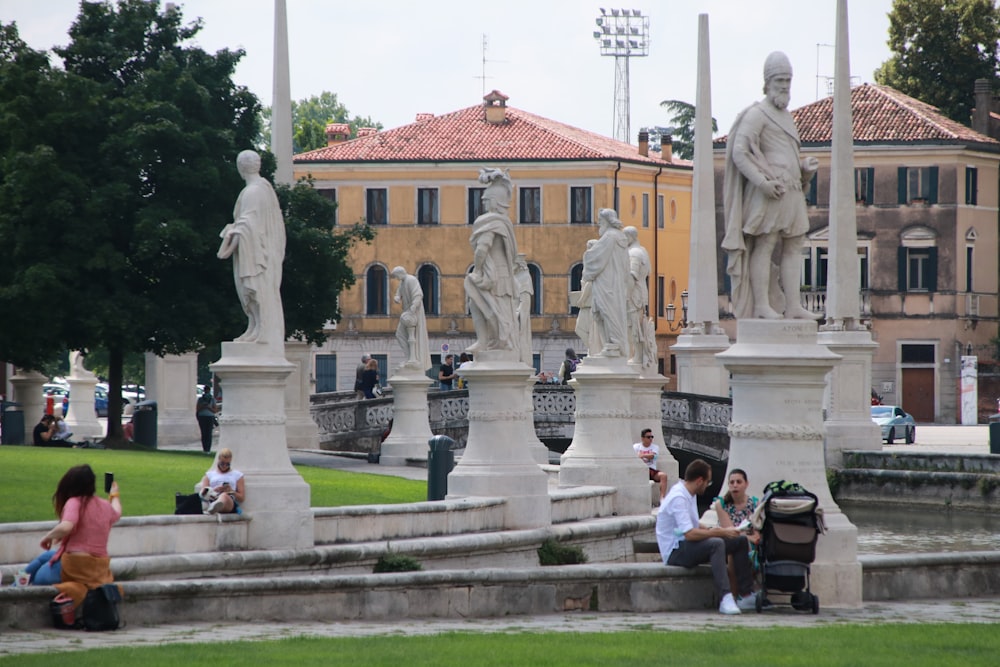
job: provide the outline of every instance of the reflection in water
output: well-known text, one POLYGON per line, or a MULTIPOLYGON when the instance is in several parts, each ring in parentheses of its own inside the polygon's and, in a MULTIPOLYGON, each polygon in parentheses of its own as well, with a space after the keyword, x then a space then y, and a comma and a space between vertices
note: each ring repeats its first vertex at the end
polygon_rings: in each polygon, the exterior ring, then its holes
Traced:
POLYGON ((917 552, 948 552, 1000 550, 1000 517, 987 513, 921 507, 899 508, 844 502, 839 504, 841 509, 858 529, 858 554, 883 554, 917 552))

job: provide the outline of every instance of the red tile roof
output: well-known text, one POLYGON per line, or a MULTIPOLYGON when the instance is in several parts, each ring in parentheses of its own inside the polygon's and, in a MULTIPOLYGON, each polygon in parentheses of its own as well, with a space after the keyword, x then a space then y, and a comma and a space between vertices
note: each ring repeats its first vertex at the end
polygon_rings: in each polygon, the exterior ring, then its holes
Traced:
MULTIPOLYGON (((868 83, 851 88, 851 103, 854 141, 860 143, 981 143, 1000 147, 1000 141, 979 133, 942 115, 936 108, 887 86, 868 83)), ((831 96, 792 111, 803 144, 831 143, 833 100, 831 96)), ((726 137, 719 137, 714 143, 724 145, 726 137)))
POLYGON ((482 104, 460 110, 334 145, 299 154, 293 158, 296 163, 327 162, 500 161, 541 160, 590 160, 611 159, 658 165, 690 165, 690 162, 677 159, 669 163, 652 154, 648 157, 641 156, 635 146, 517 109, 506 106, 506 121, 499 124, 486 123, 485 108, 482 104))

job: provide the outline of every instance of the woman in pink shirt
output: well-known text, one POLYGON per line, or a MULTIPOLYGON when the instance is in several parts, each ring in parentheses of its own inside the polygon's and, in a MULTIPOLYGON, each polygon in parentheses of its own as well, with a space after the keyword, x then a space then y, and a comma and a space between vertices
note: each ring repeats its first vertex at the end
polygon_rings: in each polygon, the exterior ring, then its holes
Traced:
POLYGON ((55 559, 61 561, 62 583, 55 585, 60 591, 72 597, 76 608, 82 603, 87 591, 100 585, 113 582, 107 545, 111 527, 120 519, 122 512, 117 481, 112 484, 109 496, 110 502, 96 496, 96 476, 89 465, 81 465, 69 469, 61 479, 53 496, 53 502, 56 514, 59 518, 57 525, 44 536, 40 543, 43 549, 51 549, 54 543, 60 543, 55 559))

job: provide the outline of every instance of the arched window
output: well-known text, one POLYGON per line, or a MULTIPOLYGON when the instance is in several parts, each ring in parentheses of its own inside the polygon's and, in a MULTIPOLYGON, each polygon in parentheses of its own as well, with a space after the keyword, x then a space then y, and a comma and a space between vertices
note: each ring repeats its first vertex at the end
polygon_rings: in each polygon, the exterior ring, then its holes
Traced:
POLYGON ((381 265, 372 265, 366 272, 365 286, 366 292, 366 314, 371 315, 388 315, 388 273, 385 267, 381 265))
POLYGON ((425 264, 418 268, 417 277, 423 292, 424 311, 428 315, 440 315, 440 287, 439 272, 433 265, 425 264))
MULTIPOLYGON (((582 285, 582 281, 583 265, 581 261, 571 267, 570 274, 570 292, 580 292, 582 285)), ((570 306, 570 315, 577 315, 579 312, 579 308, 575 306, 570 306)))
POLYGON ((537 264, 529 263, 527 265, 531 280, 533 292, 530 311, 531 315, 541 315, 543 311, 542 278, 542 273, 540 268, 537 264))

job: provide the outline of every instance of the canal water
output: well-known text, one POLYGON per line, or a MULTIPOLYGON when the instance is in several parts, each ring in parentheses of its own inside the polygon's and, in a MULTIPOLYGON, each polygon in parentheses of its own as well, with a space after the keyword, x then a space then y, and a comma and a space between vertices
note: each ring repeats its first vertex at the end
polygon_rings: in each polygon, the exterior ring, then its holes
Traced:
POLYGON ((993 514, 936 508, 901 508, 844 502, 839 504, 842 511, 858 529, 858 554, 883 554, 923 552, 1000 551, 1000 517, 993 514))

